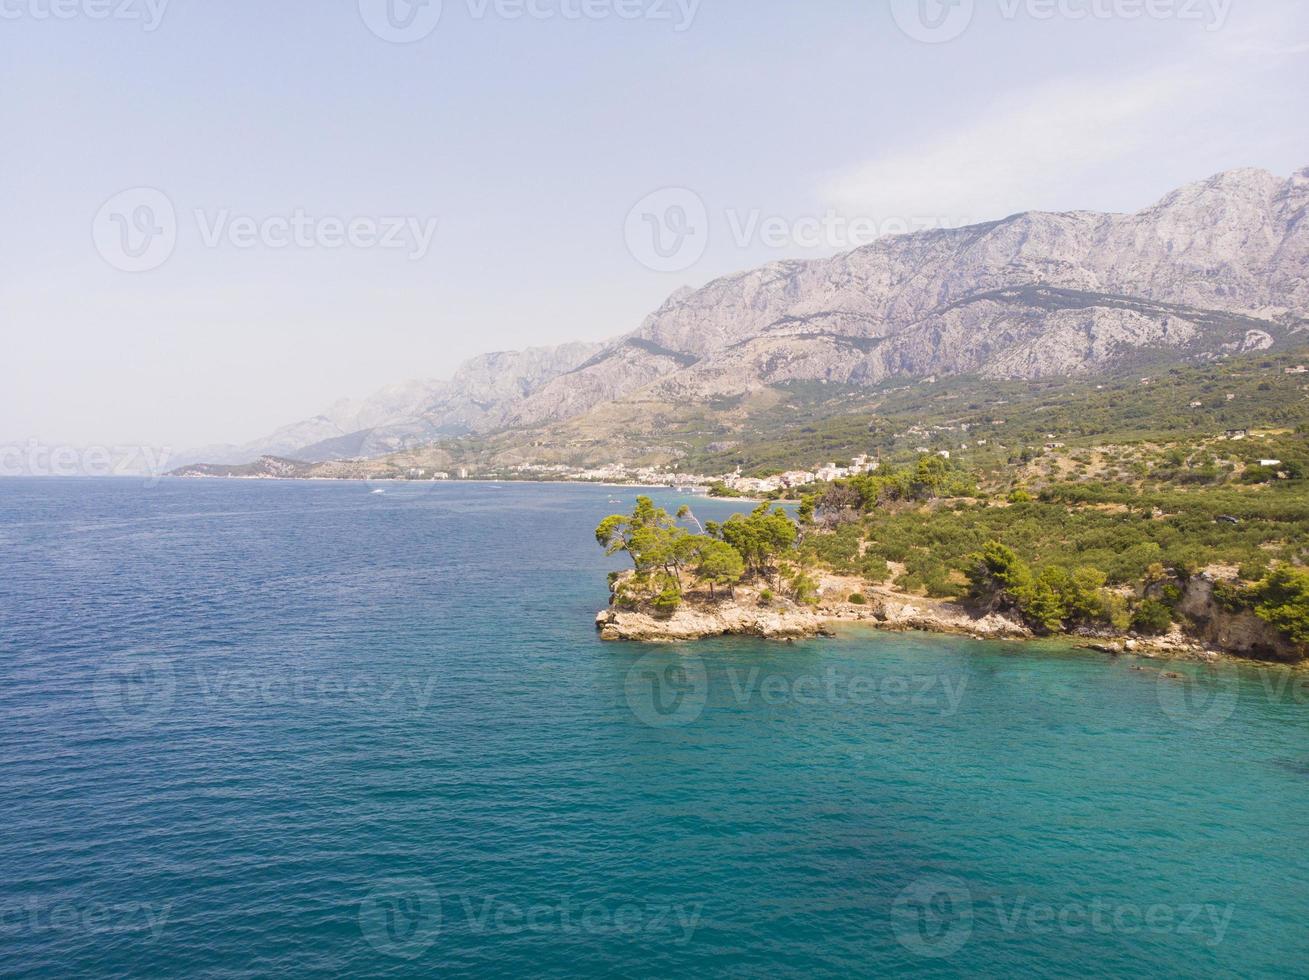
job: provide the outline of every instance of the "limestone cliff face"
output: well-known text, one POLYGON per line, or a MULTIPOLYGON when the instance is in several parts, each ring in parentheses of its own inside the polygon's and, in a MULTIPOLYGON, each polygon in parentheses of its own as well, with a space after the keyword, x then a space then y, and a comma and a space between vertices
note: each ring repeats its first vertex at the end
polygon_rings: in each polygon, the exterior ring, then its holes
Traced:
POLYGON ((887 238, 830 260, 773 264, 676 294, 634 333, 614 343, 582 371, 562 376, 527 398, 514 415, 520 424, 556 420, 637 392, 661 399, 712 398, 792 379, 872 384, 889 377, 971 373, 1014 378, 1096 373, 1146 350, 1172 351, 1179 357, 1265 349, 1297 333, 1309 335, 1309 173, 1309 168, 1284 181, 1262 170, 1236 170, 1174 192, 1153 207, 1134 215, 1027 213, 984 225, 887 238))
POLYGON ((203 447, 179 455, 178 463, 244 464, 269 454, 307 461, 324 461, 375 457, 431 443, 438 438, 495 430, 508 424, 517 405, 551 380, 575 369, 604 348, 599 344, 573 343, 560 346, 485 354, 464 363, 449 381, 420 380, 389 386, 362 400, 341 400, 319 416, 286 426, 269 436, 244 445, 203 447))
MULTIPOLYGON (((769 639, 792 639, 828 634, 833 623, 855 623, 895 631, 919 630, 989 639, 1030 639, 1033 634, 1024 625, 998 614, 977 614, 959 605, 941 600, 910 596, 885 588, 871 588, 859 579, 822 572, 818 577, 819 602, 814 607, 799 605, 782 596, 771 596, 764 602, 760 586, 739 585, 731 595, 709 599, 701 593, 684 602, 671 616, 654 616, 649 609, 627 609, 617 604, 612 593, 610 607, 597 614, 596 627, 604 641, 681 642, 722 635, 754 636, 769 639), (860 605, 848 601, 853 592, 868 593, 866 601, 860 605)), ((631 578, 627 572, 614 583, 631 578)))
POLYGON ((1308 168, 1285 180, 1260 170, 1234 170, 1176 191, 1139 214, 1026 213, 982 225, 884 238, 855 251, 818 261, 779 262, 676 293, 635 331, 604 345, 579 344, 477 357, 446 382, 415 382, 387 389, 362 403, 346 402, 253 444, 185 454, 215 462, 242 462, 270 452, 302 459, 336 459, 379 455, 453 435, 571 419, 623 400, 696 401, 731 396, 790 380, 873 384, 889 378, 974 373, 1003 379, 1096 373, 1152 353, 1176 360, 1263 349, 1309 336, 1309 175, 1308 168))
POLYGON ((443 384, 419 411, 419 417, 437 431, 459 434, 485 431, 505 425, 517 404, 523 399, 530 396, 554 379, 573 371, 603 348, 601 344, 571 343, 559 346, 489 354, 476 357, 462 365, 449 382, 443 384))
POLYGON ((1267 623, 1249 611, 1231 612, 1215 601, 1215 577, 1205 573, 1192 577, 1189 581, 1178 609, 1195 623, 1197 633, 1207 642, 1221 650, 1240 656, 1263 660, 1275 660, 1298 664, 1302 659, 1301 653, 1293 644, 1267 623))
MULTIPOLYGON (((596 628, 606 641, 685 642, 707 637, 735 635, 785 640, 824 635, 836 624, 856 624, 892 631, 924 631, 992 640, 1031 640, 1035 635, 1025 624, 1001 614, 989 613, 946 600, 909 595, 886 586, 869 586, 859 579, 824 572, 818 576, 820 599, 815 607, 802 606, 778 596, 762 602, 759 587, 740 585, 733 594, 710 599, 702 593, 691 596, 670 616, 656 616, 647 608, 632 609, 616 604, 612 595, 610 607, 597 613, 596 628), (861 604, 848 602, 856 590, 866 598, 861 604)), ((1108 630, 1079 630, 1075 635, 1100 639, 1083 647, 1116 655, 1129 654, 1150 658, 1212 661, 1221 653, 1251 660, 1294 664, 1303 662, 1302 651, 1253 613, 1227 611, 1215 598, 1216 577, 1206 573, 1190 578, 1177 609, 1189 620, 1187 627, 1175 626, 1167 636, 1106 638, 1108 630)))
POLYGON ((657 642, 684 642, 722 635, 753 636, 768 639, 795 639, 814 636, 827 632, 822 620, 812 613, 795 609, 784 610, 752 608, 736 604, 724 604, 719 606, 701 608, 683 607, 670 617, 658 618, 646 613, 605 610, 597 614, 596 625, 602 639, 612 641, 657 642))

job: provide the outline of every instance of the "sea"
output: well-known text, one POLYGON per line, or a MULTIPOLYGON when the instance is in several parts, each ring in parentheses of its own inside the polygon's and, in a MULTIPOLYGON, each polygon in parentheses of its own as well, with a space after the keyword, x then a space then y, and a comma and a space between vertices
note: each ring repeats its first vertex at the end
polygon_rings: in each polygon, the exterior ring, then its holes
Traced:
MULTIPOLYGON (((1280 977, 1309 975, 1309 675, 1277 667, 1156 663, 1077 650, 1067 643, 1004 643, 843 627, 835 638, 789 643, 733 638, 683 645, 603 644, 593 625, 621 556, 605 557, 592 533, 603 516, 632 508, 637 489, 581 486, 121 479, 0 479, 0 976, 9 977, 963 977, 1280 977)), ((701 521, 750 507, 649 490, 663 507, 690 503, 701 521)))

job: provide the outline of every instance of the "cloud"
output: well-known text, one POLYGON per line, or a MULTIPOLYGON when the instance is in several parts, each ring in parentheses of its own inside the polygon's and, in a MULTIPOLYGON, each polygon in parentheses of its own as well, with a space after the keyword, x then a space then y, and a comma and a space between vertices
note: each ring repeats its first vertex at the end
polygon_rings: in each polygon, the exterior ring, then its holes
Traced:
POLYGON ((1197 33, 1169 59, 1134 71, 1107 62, 1103 74, 1059 79, 1005 95, 981 115, 961 125, 947 119, 940 125, 955 127, 888 151, 824 182, 817 190, 825 204, 852 216, 949 226, 1000 218, 1023 210, 1085 208, 1112 210, 1144 205, 1170 188, 1159 179, 1199 179, 1226 167, 1273 161, 1299 161, 1308 146, 1301 127, 1268 125, 1268 120, 1296 117, 1304 79, 1304 56, 1309 50, 1309 5, 1300 0, 1270 0, 1266 5, 1242 7, 1222 31, 1197 33))
POLYGON ((1302 0, 1268 0, 1265 4, 1243 5, 1225 29, 1205 36, 1206 46, 1228 57, 1267 59, 1291 58, 1309 53, 1309 12, 1302 0))
POLYGON ((956 225, 995 218, 1028 209, 1070 206, 1065 191, 1094 170, 1144 151, 1157 136, 1160 122, 1183 111, 1196 93, 1190 74, 1156 71, 1144 75, 1107 81, 1100 79, 1065 80, 997 103, 990 112, 955 132, 890 152, 829 180, 819 191, 827 204, 849 214, 956 225))
POLYGON ((1230 51, 1234 54, 1259 56, 1264 57, 1288 57, 1309 54, 1309 42, 1289 43, 1247 41, 1231 45, 1230 51))

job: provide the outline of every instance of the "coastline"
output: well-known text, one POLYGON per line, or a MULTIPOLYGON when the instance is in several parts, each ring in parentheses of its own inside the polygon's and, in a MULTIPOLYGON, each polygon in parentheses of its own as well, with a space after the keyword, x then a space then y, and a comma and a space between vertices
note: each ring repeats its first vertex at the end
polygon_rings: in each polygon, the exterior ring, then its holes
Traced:
MULTIPOLYGON (((381 485, 391 484, 404 485, 486 485, 565 486, 664 491, 677 492, 678 487, 668 484, 622 483, 584 480, 552 480, 509 478, 493 479, 488 478, 437 480, 400 477, 328 476, 287 476, 263 473, 259 474, 171 473, 161 475, 158 479, 199 480, 234 480, 257 481, 358 483, 381 485)), ((684 494, 702 500, 726 503, 795 505, 801 502, 798 497, 767 498, 747 496, 717 497, 702 490, 684 494)))
MULTIPOLYGON (((571 480, 477 479, 439 480, 345 476, 281 476, 264 474, 252 475, 188 474, 171 473, 162 475, 159 479, 228 481, 232 480, 253 481, 355 483, 374 485, 430 485, 434 486, 473 485, 495 486, 508 484, 549 486, 554 485, 616 489, 631 489, 664 491, 677 489, 667 484, 642 484, 571 480)), ((716 498, 703 494, 687 494, 706 500, 729 500, 738 498, 716 498)), ((744 502, 765 502, 748 500, 740 498, 744 502)), ((777 501, 783 503, 794 501, 777 501)))
POLYGON ((647 612, 609 607, 596 614, 596 628, 602 640, 610 642, 681 643, 722 636, 743 636, 782 641, 835 636, 839 627, 861 627, 884 632, 918 632, 994 641, 1064 643, 1071 648, 1102 653, 1110 657, 1127 656, 1164 661, 1221 662, 1297 666, 1284 661, 1239 655, 1186 633, 1177 625, 1166 635, 1153 637, 1118 631, 1068 632, 1041 637, 1016 619, 996 613, 979 616, 955 602, 912 595, 887 587, 862 586, 865 603, 849 603, 848 596, 859 591, 858 580, 829 575, 823 576, 820 601, 812 608, 774 597, 765 603, 756 588, 739 586, 730 598, 691 597, 670 617, 657 617, 647 612))

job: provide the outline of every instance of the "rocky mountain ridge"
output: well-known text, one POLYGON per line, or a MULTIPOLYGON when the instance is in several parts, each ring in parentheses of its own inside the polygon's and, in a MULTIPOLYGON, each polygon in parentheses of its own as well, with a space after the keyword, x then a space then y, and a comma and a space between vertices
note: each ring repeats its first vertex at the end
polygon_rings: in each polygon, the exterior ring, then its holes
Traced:
POLYGON ((444 438, 501 428, 516 405, 549 381, 579 366, 602 349, 600 344, 572 343, 559 346, 483 354, 464 363, 448 381, 418 380, 389 386, 362 400, 343 399, 318 416, 285 427, 264 438, 242 445, 211 446, 191 450, 177 457, 181 466, 204 463, 235 467, 266 457, 281 457, 310 462, 377 457, 444 438))
POLYGON ((1303 330, 1309 310, 1309 176, 1308 167, 1285 181, 1259 169, 1228 172, 1171 193, 1155 206, 1135 215, 1030 212, 982 225, 885 238, 849 253, 818 261, 776 263, 675 295, 636 331, 577 371, 553 381, 527 399, 512 418, 517 425, 550 421, 641 390, 658 400, 725 397, 784 381, 811 380, 873 384, 891 377, 970 373, 1013 378, 1095 373, 1144 348, 1171 348, 1180 356, 1222 354, 1272 347, 1290 332, 1303 330))
POLYGON ((1180 189, 1138 214, 1028 212, 985 224, 890 237, 825 260, 778 262, 676 292, 635 331, 604 345, 578 344, 474 358, 448 382, 418 382, 395 387, 359 405, 349 403, 222 457, 186 456, 211 462, 244 462, 265 454, 324 460, 378 456, 452 436, 542 425, 572 419, 629 400, 706 403, 800 380, 872 386, 888 379, 965 374, 1011 379, 1099 373, 1161 351, 1180 361, 1268 349, 1309 334, 1309 178, 1308 167, 1285 180, 1263 170, 1234 170, 1180 189))

